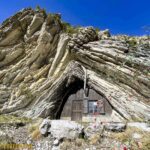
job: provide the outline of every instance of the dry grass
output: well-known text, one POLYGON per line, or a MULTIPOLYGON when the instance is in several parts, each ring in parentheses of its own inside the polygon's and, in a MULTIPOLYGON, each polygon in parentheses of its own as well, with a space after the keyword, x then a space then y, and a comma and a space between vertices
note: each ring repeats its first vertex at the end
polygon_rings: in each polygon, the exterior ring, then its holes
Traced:
POLYGON ((150 150, 150 135, 148 135, 142 139, 143 146, 143 150, 150 150))
POLYGON ((33 140, 39 140, 42 136, 39 130, 39 127, 42 121, 43 120, 39 119, 33 124, 30 124, 28 128, 28 131, 30 135, 33 140))
POLYGON ((100 143, 100 135, 99 134, 95 134, 91 136, 88 140, 91 145, 95 145, 100 143))
POLYGON ((60 150, 68 150, 72 148, 71 142, 69 140, 65 140, 60 146, 60 150))
POLYGON ((83 145, 84 141, 85 140, 81 139, 77 138, 75 142, 75 145, 79 147, 81 147, 83 145))
POLYGON ((125 132, 119 133, 113 133, 111 134, 111 138, 115 138, 114 139, 119 141, 123 143, 129 143, 131 147, 132 150, 150 150, 150 133, 148 132, 146 132, 134 127, 129 127, 125 132), (140 134, 141 135, 141 139, 137 140, 134 139, 133 136, 134 133, 140 134))
POLYGON ((28 118, 24 117, 19 117, 12 115, 7 115, 9 114, 5 115, 0 115, 0 124, 9 124, 22 123, 30 123, 32 120, 28 118))
POLYGON ((31 133, 31 138, 35 141, 39 140, 42 136, 39 130, 39 128, 38 128, 31 133))
POLYGON ((39 126, 38 124, 31 124, 28 128, 29 133, 31 133, 35 131, 35 129, 36 131, 39 126))
POLYGON ((74 140, 71 140, 65 139, 61 145, 60 146, 60 150, 72 150, 70 149, 74 150, 78 150, 77 149, 79 150, 83 148, 81 147, 85 144, 85 140, 83 139, 78 138, 74 140))

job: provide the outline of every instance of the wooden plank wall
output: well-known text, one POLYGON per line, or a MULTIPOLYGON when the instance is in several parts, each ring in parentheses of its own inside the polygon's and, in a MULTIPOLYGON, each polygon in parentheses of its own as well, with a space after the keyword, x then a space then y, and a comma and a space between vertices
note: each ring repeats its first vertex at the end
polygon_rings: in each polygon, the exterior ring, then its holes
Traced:
MULTIPOLYGON (((81 89, 79 90, 74 94, 70 95, 64 107, 62 112, 61 117, 71 117, 72 109, 72 101, 75 100, 83 100, 84 96, 84 94, 83 96, 84 91, 85 90, 81 89)), ((105 107, 105 113, 108 115, 112 113, 112 109, 110 105, 107 101, 106 99, 105 99, 100 95, 92 89, 89 89, 88 95, 86 96, 88 96, 90 100, 95 100, 104 99, 105 107)))

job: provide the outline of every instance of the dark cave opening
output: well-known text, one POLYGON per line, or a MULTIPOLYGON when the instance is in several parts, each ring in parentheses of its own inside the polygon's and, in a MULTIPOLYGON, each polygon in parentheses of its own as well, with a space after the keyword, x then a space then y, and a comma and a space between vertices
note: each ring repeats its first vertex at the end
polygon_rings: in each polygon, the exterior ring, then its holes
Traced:
POLYGON ((65 105, 67 101, 69 96, 75 93, 79 90, 83 88, 84 86, 84 82, 81 80, 76 78, 74 82, 68 85, 70 86, 66 87, 63 91, 64 91, 64 96, 62 97, 60 106, 58 110, 57 109, 56 117, 54 118, 59 119, 60 119, 61 115, 62 112, 65 105))

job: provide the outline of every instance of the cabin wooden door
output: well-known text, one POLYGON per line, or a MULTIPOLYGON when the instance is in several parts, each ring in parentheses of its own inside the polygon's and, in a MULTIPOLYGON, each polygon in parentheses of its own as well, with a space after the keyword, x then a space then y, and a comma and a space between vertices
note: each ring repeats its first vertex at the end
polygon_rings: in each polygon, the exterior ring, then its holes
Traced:
POLYGON ((72 103, 72 111, 71 120, 76 121, 81 121, 82 119, 82 114, 83 110, 82 112, 83 108, 83 100, 73 100, 72 103))

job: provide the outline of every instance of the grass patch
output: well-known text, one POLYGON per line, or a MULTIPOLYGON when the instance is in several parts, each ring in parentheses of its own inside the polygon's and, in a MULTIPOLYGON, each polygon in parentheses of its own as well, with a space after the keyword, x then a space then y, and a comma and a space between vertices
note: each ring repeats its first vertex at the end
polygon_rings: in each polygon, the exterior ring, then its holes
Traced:
POLYGON ((72 148, 71 142, 68 140, 67 140, 63 141, 63 142, 60 146, 60 150, 68 150, 72 148))
POLYGON ((31 136, 32 140, 37 141, 42 137, 41 132, 40 134, 39 128, 36 128, 31 134, 31 136))
POLYGON ((79 147, 81 147, 84 143, 84 139, 77 138, 75 142, 75 145, 79 147))
POLYGON ((12 115, 0 115, 0 124, 9 124, 22 123, 29 123, 33 120, 25 117, 19 117, 12 115))
POLYGON ((80 26, 72 26, 71 24, 64 22, 62 22, 62 26, 64 31, 69 34, 73 34, 78 32, 80 28, 80 26))
POLYGON ((126 131, 125 132, 117 133, 111 133, 110 137, 111 135, 111 139, 112 138, 125 144, 128 143, 129 143, 129 146, 130 144, 132 150, 139 150, 139 146, 140 148, 141 146, 142 150, 149 150, 150 148, 150 133, 145 131, 143 131, 137 128, 133 127, 128 127, 126 131), (138 140, 138 143, 137 140, 134 139, 133 136, 134 133, 140 134, 141 135, 141 139, 138 140))
POLYGON ((89 139, 88 138, 89 144, 94 145, 96 145, 100 143, 101 136, 99 135, 101 134, 96 134, 92 135, 89 139))

